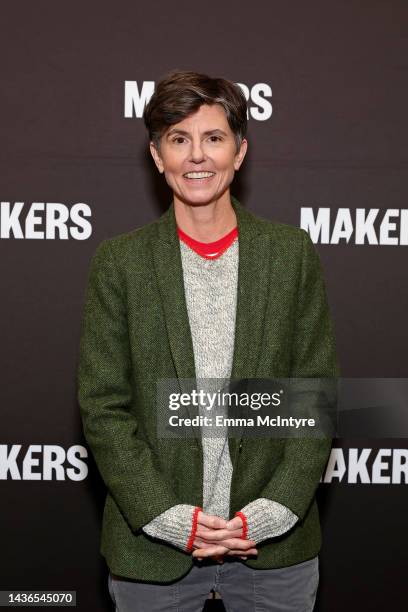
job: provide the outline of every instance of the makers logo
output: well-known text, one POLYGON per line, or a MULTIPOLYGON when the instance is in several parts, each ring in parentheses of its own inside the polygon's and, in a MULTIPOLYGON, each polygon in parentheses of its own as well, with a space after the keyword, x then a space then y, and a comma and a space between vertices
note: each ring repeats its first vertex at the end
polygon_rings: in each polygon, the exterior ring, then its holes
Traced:
MULTIPOLYGON (((248 102, 247 118, 251 118, 258 121, 264 121, 270 119, 272 115, 272 105, 269 99, 272 97, 272 89, 267 83, 257 83, 250 87, 242 83, 236 83, 242 90, 248 102)), ((140 86, 136 81, 125 81, 124 88, 124 118, 142 118, 145 107, 154 93, 155 85, 155 81, 142 81, 140 86)))
POLYGON ((84 217, 92 217, 91 207, 84 203, 77 203, 70 206, 61 203, 35 202, 27 205, 23 202, 11 202, 1 201, 0 206, 0 239, 7 239, 12 238, 19 239, 66 240, 70 238, 76 240, 86 240, 92 235, 92 224, 84 217))
POLYGON ((62 446, 54 445, 29 445, 24 451, 21 444, 14 444, 10 445, 0 444, 0 480, 63 480, 82 481, 88 476, 88 467, 84 459, 88 458, 88 451, 84 446, 74 445, 65 450, 62 446))
POLYGON ((317 208, 317 214, 314 213, 314 207, 301 207, 300 227, 308 232, 314 243, 329 244, 339 244, 343 240, 347 244, 351 243, 357 245, 408 245, 408 209, 400 209, 358 208, 354 210, 349 208, 338 208, 337 211, 329 208, 317 208))
POLYGON ((331 483, 336 482, 350 484, 378 484, 395 485, 408 484, 408 449, 402 448, 380 448, 376 449, 368 448, 332 448, 325 472, 322 477, 320 483, 331 483))

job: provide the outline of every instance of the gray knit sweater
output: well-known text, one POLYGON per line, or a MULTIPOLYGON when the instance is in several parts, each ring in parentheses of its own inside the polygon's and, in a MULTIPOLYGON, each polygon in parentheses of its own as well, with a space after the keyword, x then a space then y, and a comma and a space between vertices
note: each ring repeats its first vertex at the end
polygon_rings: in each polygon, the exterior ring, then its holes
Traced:
MULTIPOLYGON (((209 379, 228 379, 231 373, 234 343, 238 274, 239 242, 237 238, 219 258, 209 259, 201 256, 180 240, 180 244, 186 300, 193 345, 197 381, 201 389, 217 391, 222 381, 209 379)), ((203 512, 229 519, 230 493, 232 469, 227 437, 210 437, 206 434, 202 436, 203 456, 203 512)), ((259 542, 282 534, 292 527, 299 518, 287 508, 271 499, 259 498, 246 505, 241 511, 247 518, 247 538, 259 542)), ((142 529, 150 536, 164 540, 185 551, 192 529, 194 506, 187 504, 180 504, 170 508, 145 525, 142 529)))

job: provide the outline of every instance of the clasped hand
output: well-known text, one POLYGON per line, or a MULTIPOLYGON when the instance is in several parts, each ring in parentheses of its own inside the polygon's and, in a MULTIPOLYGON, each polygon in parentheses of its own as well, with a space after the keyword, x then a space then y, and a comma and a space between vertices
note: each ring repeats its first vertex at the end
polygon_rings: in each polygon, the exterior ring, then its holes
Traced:
POLYGON ((242 533, 243 523, 241 517, 238 516, 228 521, 216 515, 210 515, 200 511, 197 517, 197 528, 193 545, 193 549, 192 556, 200 560, 206 557, 211 557, 222 564, 224 555, 233 556, 237 556, 242 559, 246 559, 248 554, 257 554, 256 543, 252 540, 246 540, 242 539, 242 533))

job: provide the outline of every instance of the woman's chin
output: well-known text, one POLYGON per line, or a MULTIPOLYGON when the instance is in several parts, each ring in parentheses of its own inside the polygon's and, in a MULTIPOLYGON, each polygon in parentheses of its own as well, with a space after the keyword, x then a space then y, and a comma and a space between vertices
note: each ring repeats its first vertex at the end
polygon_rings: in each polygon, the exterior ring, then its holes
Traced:
POLYGON ((200 194, 202 195, 196 194, 191 195, 189 194, 184 194, 180 199, 185 203, 192 206, 203 206, 213 202, 216 197, 216 194, 200 194))
POLYGON ((211 192, 202 190, 201 194, 198 190, 193 192, 184 192, 181 194, 173 194, 184 203, 193 206, 204 206, 221 199, 225 195, 225 191, 221 193, 219 192, 211 192))

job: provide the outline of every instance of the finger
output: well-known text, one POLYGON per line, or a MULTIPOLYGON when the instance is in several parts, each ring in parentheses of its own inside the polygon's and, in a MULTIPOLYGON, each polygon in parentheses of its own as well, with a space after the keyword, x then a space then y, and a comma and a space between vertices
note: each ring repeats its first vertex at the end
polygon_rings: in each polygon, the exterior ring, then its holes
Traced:
POLYGON ((197 526, 196 535, 205 540, 217 542, 224 539, 236 538, 240 538, 242 535, 242 529, 232 531, 227 529, 211 529, 204 526, 197 526))
POLYGON ((233 538, 224 540, 218 543, 212 543, 202 542, 199 538, 195 538, 193 545, 195 555, 193 556, 198 556, 197 550, 207 552, 206 556, 211 556, 212 554, 216 554, 225 550, 238 550, 245 553, 247 550, 252 549, 256 550, 256 545, 255 541, 251 540, 243 540, 239 538, 233 538))
POLYGON ((257 555, 258 553, 259 552, 255 549, 250 549, 246 551, 245 550, 245 555, 241 555, 243 551, 239 550, 230 550, 225 554, 232 556, 238 556, 241 558, 247 558, 247 555, 257 555))
POLYGON ((206 558, 215 556, 219 555, 223 555, 227 553, 229 548, 216 546, 217 547, 213 547, 210 549, 198 549, 195 551, 193 551, 192 556, 197 558, 201 557, 205 557, 206 558))
POLYGON ((197 516, 197 522, 198 526, 202 525, 209 528, 214 529, 226 528, 227 522, 226 520, 218 516, 214 515, 210 515, 200 511, 197 516))
POLYGON ((229 529, 211 529, 202 525, 197 525, 196 534, 208 539, 213 538, 240 538, 242 535, 242 529, 234 529, 233 531, 229 529))
MULTIPOLYGON (((202 542, 202 541, 195 539, 193 545, 193 550, 196 550, 212 548, 215 545, 212 543, 202 542)), ((240 550, 239 553, 241 554, 244 552, 248 554, 257 554, 257 550, 254 544, 254 546, 247 549, 240 550)), ((222 544, 226 546, 226 545, 224 540, 222 544)), ((215 544, 218 545, 220 544, 215 544)))
POLYGON ((236 549, 245 551, 250 548, 257 546, 255 542, 251 540, 244 540, 237 538, 226 539, 221 541, 216 544, 224 546, 231 550, 232 549, 236 549))
POLYGON ((196 538, 193 543, 193 549, 207 548, 210 547, 214 546, 216 544, 213 542, 207 542, 200 539, 196 538))
MULTIPOLYGON (((215 541, 208 540, 201 537, 196 536, 193 542, 193 548, 197 549, 198 548, 202 547, 203 548, 208 548, 206 547, 217 545, 227 546, 229 545, 225 542, 229 542, 231 539, 235 541, 241 539, 239 538, 229 538, 219 541, 213 540, 215 541)), ((251 542, 252 545, 255 546, 255 542, 251 542)), ((248 542, 248 540, 241 540, 244 542, 248 542)))
POLYGON ((194 550, 192 554, 193 557, 211 557, 217 555, 222 555, 226 553, 229 549, 226 547, 216 545, 205 549, 203 548, 194 550))
POLYGON ((226 528, 229 530, 238 530, 238 529, 242 531, 243 523, 242 518, 238 516, 228 521, 227 524, 226 528))

